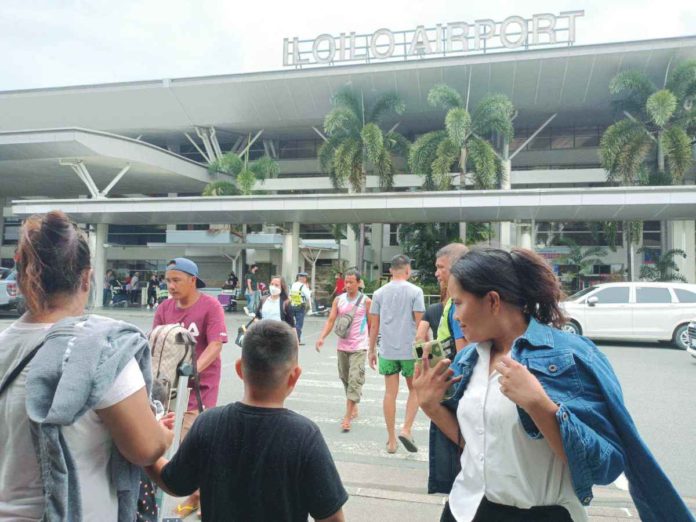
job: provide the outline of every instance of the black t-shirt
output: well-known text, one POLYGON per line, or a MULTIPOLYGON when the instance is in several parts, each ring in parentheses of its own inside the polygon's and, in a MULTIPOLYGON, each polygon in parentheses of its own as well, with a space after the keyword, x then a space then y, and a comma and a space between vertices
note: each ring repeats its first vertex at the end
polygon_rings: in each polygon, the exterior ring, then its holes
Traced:
POLYGON ((428 307, 422 319, 423 320, 428 322, 431 328, 433 339, 437 339, 437 333, 439 326, 444 310, 444 305, 441 303, 436 303, 428 307))
POLYGON ((257 277, 255 273, 250 272, 246 274, 244 282, 244 288, 246 292, 248 289, 247 284, 247 280, 250 280, 250 284, 251 288, 252 291, 256 291, 258 288, 257 277))
POLYGON ((199 416, 178 451, 162 471, 162 479, 171 491, 180 496, 190 495, 198 488, 201 492, 201 505, 204 521, 307 521, 309 515, 316 519, 328 518, 339 510, 348 498, 328 448, 317 426, 307 418, 286 409, 259 408, 246 405, 239 402, 207 410, 199 416))

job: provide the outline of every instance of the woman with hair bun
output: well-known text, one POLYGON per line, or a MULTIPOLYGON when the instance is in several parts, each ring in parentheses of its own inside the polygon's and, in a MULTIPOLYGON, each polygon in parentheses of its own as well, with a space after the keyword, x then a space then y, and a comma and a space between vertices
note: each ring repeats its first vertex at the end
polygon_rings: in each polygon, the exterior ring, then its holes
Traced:
POLYGON ((414 380, 420 406, 436 427, 431 428, 429 491, 450 494, 441 521, 587 521, 585 507, 592 501, 592 485, 613 483, 622 472, 626 474, 635 505, 643 522, 693 521, 692 515, 640 437, 623 400, 620 384, 609 362, 589 339, 561 331, 565 318, 559 303, 562 297, 559 281, 543 258, 528 250, 479 249, 468 252, 452 268, 448 288, 456 309, 455 316, 470 343, 456 357, 452 365, 447 359, 430 368, 426 354, 414 380), (442 400, 451 384, 457 383, 452 399, 442 400))
POLYGON ((0 334, 0 435, 4 448, 0 455, 0 521, 74 520, 134 521, 139 485, 139 467, 153 463, 162 455, 172 440, 171 417, 159 424, 150 408, 148 399, 151 381, 150 356, 147 340, 139 330, 130 324, 101 317, 83 315, 93 289, 88 242, 81 230, 60 211, 28 218, 22 226, 16 258, 18 285, 26 300, 27 313, 0 334))

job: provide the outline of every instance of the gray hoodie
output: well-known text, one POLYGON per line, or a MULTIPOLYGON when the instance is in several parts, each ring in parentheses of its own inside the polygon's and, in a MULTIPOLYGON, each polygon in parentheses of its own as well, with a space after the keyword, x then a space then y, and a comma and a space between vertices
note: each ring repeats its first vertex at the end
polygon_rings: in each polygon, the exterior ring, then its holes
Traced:
MULTIPOLYGON (((152 381, 150 352, 146 336, 136 327, 128 323, 95 315, 65 318, 52 326, 46 336, 45 342, 29 366, 26 385, 26 405, 44 486, 45 511, 43 521, 61 520, 82 521, 80 494, 75 465, 61 431, 62 426, 70 425, 99 403, 131 358, 135 358, 143 374, 149 396, 152 381)), ((118 522, 130 522, 134 521, 139 488, 140 468, 127 461, 114 445, 108 471, 117 490, 119 511, 118 522)))

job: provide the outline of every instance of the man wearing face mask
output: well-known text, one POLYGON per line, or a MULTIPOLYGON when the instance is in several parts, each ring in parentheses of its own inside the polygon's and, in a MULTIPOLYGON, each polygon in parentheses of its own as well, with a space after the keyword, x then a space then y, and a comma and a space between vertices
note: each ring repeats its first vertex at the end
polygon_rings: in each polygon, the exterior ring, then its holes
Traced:
POLYGON ((278 276, 273 276, 270 282, 269 289, 270 295, 263 299, 256 312, 256 319, 271 319, 285 322, 291 327, 295 328, 295 322, 291 307, 290 299, 288 295, 288 289, 286 284, 282 277, 278 276))

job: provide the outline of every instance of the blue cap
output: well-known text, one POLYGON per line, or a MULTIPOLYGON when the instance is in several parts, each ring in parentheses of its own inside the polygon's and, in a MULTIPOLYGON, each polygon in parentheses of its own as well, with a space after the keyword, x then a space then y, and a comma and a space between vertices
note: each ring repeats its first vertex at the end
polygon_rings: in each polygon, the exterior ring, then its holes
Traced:
POLYGON ((206 286, 205 282, 199 277, 199 273, 197 265, 192 261, 186 258, 175 258, 168 263, 166 270, 174 270, 186 273, 197 278, 196 283, 196 288, 202 288, 206 286))

